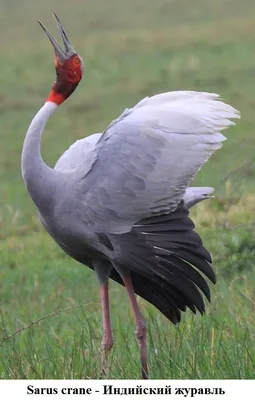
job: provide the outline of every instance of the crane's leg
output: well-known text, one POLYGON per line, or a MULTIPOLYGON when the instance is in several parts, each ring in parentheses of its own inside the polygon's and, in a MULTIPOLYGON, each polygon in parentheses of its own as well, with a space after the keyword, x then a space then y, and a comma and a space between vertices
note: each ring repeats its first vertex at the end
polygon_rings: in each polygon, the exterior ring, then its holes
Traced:
POLYGON ((109 278, 112 266, 105 263, 95 262, 93 265, 99 281, 100 285, 100 295, 102 311, 103 328, 102 349, 101 372, 100 376, 103 377, 106 375, 108 357, 112 348, 113 344, 113 337, 112 333, 110 313, 109 298, 109 278))
POLYGON ((140 351, 140 356, 142 371, 142 379, 148 379, 147 355, 146 347, 147 333, 147 328, 144 320, 138 305, 134 291, 132 281, 129 273, 122 276, 123 281, 125 285, 130 301, 134 312, 136 324, 136 336, 138 343, 140 351))

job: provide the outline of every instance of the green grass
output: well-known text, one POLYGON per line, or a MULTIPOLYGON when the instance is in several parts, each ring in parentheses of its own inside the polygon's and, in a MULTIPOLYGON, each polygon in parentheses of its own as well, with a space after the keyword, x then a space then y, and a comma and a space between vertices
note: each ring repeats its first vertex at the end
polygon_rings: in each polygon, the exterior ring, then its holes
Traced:
MULTIPOLYGON (((198 206, 192 214, 206 245, 213 255, 219 283, 212 289, 212 304, 207 306, 207 314, 202 317, 187 312, 178 328, 173 326, 151 306, 139 299, 140 304, 149 326, 149 365, 152 378, 255 379, 255 231, 255 155, 254 115, 255 71, 255 2, 251 0, 208 1, 200 0, 160 0, 156 1, 140 0, 121 1, 109 0, 66 1, 2 0, 0 16, 1 52, 0 81, 0 308, 2 322, 0 326, 0 378, 98 378, 100 370, 101 314, 99 300, 99 288, 93 273, 69 258, 60 250, 42 229, 36 216, 36 211, 24 188, 20 173, 20 157, 24 136, 30 121, 45 99, 54 79, 53 54, 47 39, 36 22, 39 17, 55 35, 56 31, 49 9, 54 9, 60 16, 75 47, 86 60, 84 79, 72 98, 67 101, 48 123, 43 139, 43 157, 51 165, 72 142, 93 132, 102 131, 113 118, 145 96, 164 91, 178 89, 204 90, 220 93, 223 98, 241 111, 243 119, 227 133, 229 139, 197 176, 195 183, 216 186, 216 199, 198 206), (36 324, 41 317, 54 313, 36 324), (75 308, 55 314, 70 307, 75 308), (16 335, 4 340, 18 330, 16 335)), ((134 320, 122 287, 111 283, 111 306, 116 344, 110 359, 109 378, 140 378, 139 356, 134 334, 134 320)))

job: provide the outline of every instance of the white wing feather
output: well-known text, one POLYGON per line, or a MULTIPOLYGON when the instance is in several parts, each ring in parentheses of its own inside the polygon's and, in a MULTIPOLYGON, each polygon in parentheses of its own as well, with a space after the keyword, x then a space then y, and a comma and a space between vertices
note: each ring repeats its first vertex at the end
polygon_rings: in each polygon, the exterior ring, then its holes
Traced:
POLYGON ((229 105, 219 100, 220 96, 212 93, 187 91, 178 91, 159 94, 152 97, 148 97, 142 100, 134 108, 125 110, 124 115, 129 122, 139 123, 139 126, 143 119, 148 124, 155 123, 161 128, 165 127, 168 132, 196 134, 202 134, 217 133, 231 125, 236 125, 230 118, 240 118, 239 112, 229 105))

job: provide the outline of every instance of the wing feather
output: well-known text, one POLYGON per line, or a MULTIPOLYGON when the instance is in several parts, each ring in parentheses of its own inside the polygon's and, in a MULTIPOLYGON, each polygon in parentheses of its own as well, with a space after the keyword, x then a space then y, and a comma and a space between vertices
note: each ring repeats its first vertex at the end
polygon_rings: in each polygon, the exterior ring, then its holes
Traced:
POLYGON ((171 92, 157 95, 143 100, 132 109, 126 110, 118 119, 113 122, 101 136, 95 146, 96 159, 89 171, 84 171, 80 167, 80 183, 78 187, 84 207, 84 221, 93 230, 114 233, 122 233, 130 231, 134 223, 142 219, 174 211, 183 197, 188 186, 192 179, 214 151, 220 148, 225 138, 220 131, 235 123, 230 118, 239 118, 239 112, 232 107, 219 100, 219 96, 214 94, 194 92, 171 92))

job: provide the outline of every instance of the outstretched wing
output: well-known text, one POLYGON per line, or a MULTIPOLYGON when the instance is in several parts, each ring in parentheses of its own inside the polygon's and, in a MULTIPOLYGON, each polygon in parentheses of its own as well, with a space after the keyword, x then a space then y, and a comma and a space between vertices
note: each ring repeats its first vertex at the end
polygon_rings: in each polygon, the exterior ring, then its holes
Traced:
POLYGON ((195 92, 170 92, 144 99, 133 108, 124 112, 119 119, 113 121, 97 142, 95 149, 97 155, 89 171, 84 172, 81 165, 80 170, 80 179, 77 186, 84 208, 84 221, 92 230, 113 233, 121 233, 128 232, 136 221, 174 211, 182 199, 191 180, 216 149, 221 147, 222 142, 226 139, 220 132, 229 126, 234 124, 230 119, 239 117, 237 110, 219 100, 219 96, 214 94, 195 92))
MULTIPOLYGON (((61 171, 71 171, 78 168, 82 165, 84 165, 84 160, 88 158, 88 153, 95 153, 95 147, 102 134, 103 133, 96 133, 82 139, 78 140, 68 148, 58 160, 55 166, 55 169, 61 171)), ((199 202, 215 197, 211 195, 214 193, 214 188, 210 187, 188 187, 186 190, 183 198, 185 206, 189 209, 199 202)))

